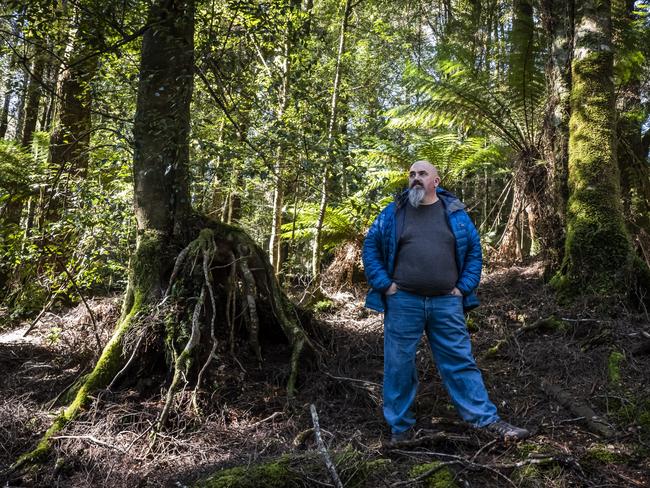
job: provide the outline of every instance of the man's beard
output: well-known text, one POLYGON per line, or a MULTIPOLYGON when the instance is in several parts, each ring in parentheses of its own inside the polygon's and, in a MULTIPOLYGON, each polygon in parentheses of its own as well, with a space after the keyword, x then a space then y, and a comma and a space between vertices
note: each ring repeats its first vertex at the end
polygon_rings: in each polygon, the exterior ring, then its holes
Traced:
POLYGON ((409 202, 413 207, 417 208, 421 203, 424 198, 425 194, 425 189, 419 185, 415 185, 409 189, 408 196, 409 202))

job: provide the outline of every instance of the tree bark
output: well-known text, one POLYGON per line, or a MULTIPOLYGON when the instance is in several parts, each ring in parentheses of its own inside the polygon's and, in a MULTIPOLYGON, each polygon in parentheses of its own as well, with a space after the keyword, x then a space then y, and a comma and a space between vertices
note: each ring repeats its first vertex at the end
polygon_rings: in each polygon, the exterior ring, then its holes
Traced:
POLYGON ((0 114, 0 138, 4 138, 8 128, 9 115, 11 100, 17 90, 18 82, 18 59, 15 53, 11 55, 9 66, 9 70, 5 86, 3 104, 0 114))
MULTIPOLYGON (((273 194, 271 231, 269 241, 269 259, 276 275, 279 275, 281 268, 281 253, 280 240, 282 221, 282 214, 284 202, 285 185, 284 184, 286 169, 286 154, 281 142, 276 152, 276 157, 274 167, 274 174, 276 181, 273 194)), ((287 21, 286 34, 283 50, 282 80, 280 89, 277 116, 279 123, 283 123, 284 114, 288 106, 291 84, 290 80, 291 74, 291 57, 293 42, 293 33, 292 22, 289 18, 287 21)))
POLYGON ((566 208, 568 197, 568 153, 571 79, 571 52, 573 36, 574 1, 544 0, 541 6, 542 23, 549 43, 549 55, 546 65, 547 104, 542 137, 542 154, 549 170, 547 178, 548 191, 546 197, 549 208, 555 218, 555 224, 549 229, 549 239, 547 256, 550 260, 551 267, 556 267, 562 262, 564 243, 564 230, 566 226, 566 208))
POLYGON ((35 58, 30 76, 27 91, 25 113, 24 122, 21 141, 22 145, 29 147, 32 141, 33 134, 36 129, 41 96, 41 85, 43 82, 43 77, 45 62, 45 57, 42 53, 38 53, 35 58))
POLYGON ((66 58, 66 63, 58 81, 57 94, 59 101, 57 112, 54 116, 54 129, 51 135, 49 161, 66 168, 70 173, 83 177, 87 172, 89 160, 89 149, 91 130, 92 93, 90 86, 98 67, 98 57, 91 55, 93 48, 91 41, 83 30, 94 19, 88 18, 82 12, 81 26, 72 42, 69 52, 66 58))
POLYGON ((615 125, 615 100, 613 80, 613 58, 610 1, 580 0, 577 4, 572 73, 568 179, 569 193, 565 253, 561 277, 556 278, 556 284, 568 293, 602 293, 607 294, 624 293, 629 286, 628 279, 632 273, 633 255, 629 237, 624 222, 618 168, 616 162, 615 125))

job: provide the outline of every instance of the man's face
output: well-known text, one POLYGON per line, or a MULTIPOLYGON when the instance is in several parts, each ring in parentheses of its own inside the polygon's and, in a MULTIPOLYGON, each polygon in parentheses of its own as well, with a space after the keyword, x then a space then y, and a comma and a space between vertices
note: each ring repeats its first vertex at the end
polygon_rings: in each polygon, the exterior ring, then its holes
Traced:
POLYGON ((426 195, 431 195, 435 194, 436 188, 440 183, 440 179, 435 168, 429 163, 421 161, 413 164, 409 171, 409 188, 420 188, 424 189, 426 195))

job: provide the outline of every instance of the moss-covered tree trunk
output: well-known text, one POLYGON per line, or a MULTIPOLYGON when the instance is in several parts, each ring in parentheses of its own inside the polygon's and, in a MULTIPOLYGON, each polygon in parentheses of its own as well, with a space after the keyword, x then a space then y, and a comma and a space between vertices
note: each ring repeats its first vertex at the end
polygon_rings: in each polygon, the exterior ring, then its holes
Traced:
POLYGON ((624 222, 618 169, 616 161, 615 124, 616 124, 610 2, 597 0, 581 0, 576 3, 576 21, 572 67, 571 110, 569 144, 569 197, 567 215, 567 231, 563 267, 557 283, 566 291, 576 294, 593 292, 607 294, 625 291, 633 268, 634 257, 624 222))
POLYGON ((169 273, 179 246, 178 238, 189 225, 190 210, 187 168, 189 153, 188 139, 193 67, 193 5, 190 1, 159 0, 150 7, 148 23, 153 26, 145 33, 143 40, 139 87, 134 125, 135 150, 134 155, 134 204, 137 223, 137 244, 130 268, 129 283, 120 320, 111 339, 104 349, 96 365, 80 387, 73 402, 59 415, 36 449, 19 460, 18 464, 38 458, 49 450, 51 437, 79 413, 88 402, 89 394, 108 385, 124 365, 121 341, 134 323, 134 317, 161 298, 169 273))
POLYGON ((617 146, 618 164, 620 172, 623 207, 626 222, 638 254, 650 265, 650 166, 647 161, 648 149, 648 140, 643 140, 643 127, 648 114, 644 107, 643 96, 644 58, 642 53, 644 38, 635 27, 634 0, 614 0, 612 6, 615 53, 615 71, 617 86, 617 111, 619 115, 617 123, 617 146))

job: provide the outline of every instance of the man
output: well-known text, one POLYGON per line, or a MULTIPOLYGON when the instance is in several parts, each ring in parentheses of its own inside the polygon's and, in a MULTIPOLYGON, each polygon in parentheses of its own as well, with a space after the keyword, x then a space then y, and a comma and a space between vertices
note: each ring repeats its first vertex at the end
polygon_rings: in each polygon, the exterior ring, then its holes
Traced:
POLYGON ((459 414, 466 422, 494 433, 505 439, 524 439, 530 432, 502 421, 488 395, 472 354, 470 340, 465 324, 464 311, 478 306, 478 300, 474 292, 480 280, 482 256, 478 232, 464 209, 465 205, 452 194, 439 187, 440 179, 436 168, 427 161, 417 161, 411 166, 408 177, 409 189, 383 210, 371 226, 364 243, 363 258, 366 275, 371 288, 366 301, 367 307, 384 313, 384 370, 383 409, 385 418, 391 429, 391 443, 407 440, 412 436, 415 419, 412 410, 418 384, 415 357, 421 334, 425 332, 444 385, 459 414))

